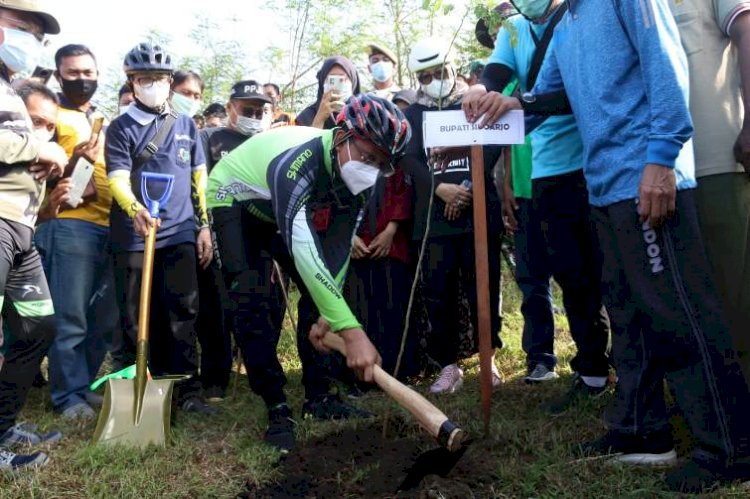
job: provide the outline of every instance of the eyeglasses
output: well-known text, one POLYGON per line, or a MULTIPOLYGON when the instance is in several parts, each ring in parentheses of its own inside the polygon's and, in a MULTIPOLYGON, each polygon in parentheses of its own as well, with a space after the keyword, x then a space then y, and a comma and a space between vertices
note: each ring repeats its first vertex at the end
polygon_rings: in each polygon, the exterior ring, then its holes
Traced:
POLYGON ((32 23, 29 23, 15 19, 7 18, 9 17, 0 16, 0 23, 4 27, 11 29, 15 29, 27 33, 32 34, 38 41, 44 45, 46 45, 47 40, 44 40, 44 33, 40 27, 32 23))
POLYGON ((171 76, 167 74, 158 74, 160 75, 146 76, 135 76, 133 80, 134 82, 143 88, 148 88, 152 87, 154 83, 159 82, 167 82, 171 81, 171 76))
MULTIPOLYGON (((377 168, 382 176, 387 178, 393 175, 395 171, 390 161, 386 162, 382 162, 373 154, 362 151, 357 144, 357 140, 349 140, 349 141, 357 151, 360 156, 358 160, 370 166, 377 168)), ((356 159, 351 154, 351 150, 349 152, 351 159, 356 159)))
POLYGON ((421 85, 428 85, 435 79, 444 80, 448 76, 448 72, 445 66, 442 66, 429 72, 422 72, 417 74, 417 79, 421 85))

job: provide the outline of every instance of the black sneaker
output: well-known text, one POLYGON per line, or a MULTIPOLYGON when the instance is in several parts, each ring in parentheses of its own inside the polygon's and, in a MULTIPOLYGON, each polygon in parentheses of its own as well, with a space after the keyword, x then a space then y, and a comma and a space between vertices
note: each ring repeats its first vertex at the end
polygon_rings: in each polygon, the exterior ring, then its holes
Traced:
POLYGON ((618 432, 610 431, 596 440, 582 443, 573 448, 573 454, 579 457, 609 456, 611 461, 624 464, 654 466, 670 466, 676 463, 677 457, 674 447, 672 437, 669 431, 655 432, 645 436, 628 435, 618 432))
POLYGON ((544 363, 538 363, 532 369, 529 369, 528 375, 523 378, 525 383, 530 384, 538 384, 557 379, 559 376, 554 370, 549 368, 544 363))
POLYGON ((344 403, 337 395, 331 394, 326 394, 304 402, 303 407, 303 418, 313 418, 323 420, 335 420, 355 418, 369 418, 374 415, 370 412, 359 409, 351 405, 344 403))
POLYGON ((746 464, 739 464, 729 467, 724 465, 704 463, 693 458, 667 474, 665 478, 666 489, 676 492, 697 494, 709 492, 718 487, 736 482, 747 482, 750 478, 750 467, 746 464))
POLYGON ((207 416, 213 416, 217 415, 219 411, 214 407, 207 404, 204 400, 196 396, 195 397, 191 397, 182 402, 180 407, 183 412, 190 413, 201 414, 207 416))
POLYGON ((36 452, 35 453, 26 455, 22 454, 17 454, 7 450, 0 449, 0 470, 6 470, 13 471, 25 468, 42 467, 47 464, 49 458, 44 452, 36 452))
POLYGON ((593 387, 586 384, 577 372, 573 378, 571 388, 562 396, 542 404, 542 409, 551 414, 560 414, 564 412, 570 407, 585 400, 598 398, 605 394, 608 388, 606 384, 601 387, 593 387))
POLYGON ((295 446, 294 424, 290 408, 285 404, 281 404, 269 410, 268 415, 268 428, 265 433, 264 437, 264 441, 270 445, 278 449, 285 454, 292 450, 295 446))

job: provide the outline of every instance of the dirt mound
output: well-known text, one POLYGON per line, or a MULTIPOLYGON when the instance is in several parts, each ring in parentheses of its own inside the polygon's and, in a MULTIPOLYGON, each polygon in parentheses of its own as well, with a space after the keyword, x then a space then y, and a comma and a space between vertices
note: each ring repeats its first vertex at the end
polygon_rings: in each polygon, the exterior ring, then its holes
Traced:
POLYGON ((407 438, 383 439, 379 428, 350 429, 315 440, 289 454, 280 465, 281 480, 261 488, 250 485, 237 497, 250 499, 315 498, 344 498, 348 497, 385 498, 460 498, 483 497, 482 491, 495 480, 491 471, 492 461, 478 443, 472 444, 463 455, 451 455, 445 451, 436 451, 434 443, 426 439, 407 438))

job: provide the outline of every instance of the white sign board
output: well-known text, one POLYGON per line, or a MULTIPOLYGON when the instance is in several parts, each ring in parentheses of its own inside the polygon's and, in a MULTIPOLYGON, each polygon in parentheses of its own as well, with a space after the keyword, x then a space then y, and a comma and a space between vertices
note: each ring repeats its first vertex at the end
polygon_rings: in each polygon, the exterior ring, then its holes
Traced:
POLYGON ((425 148, 462 146, 473 145, 500 145, 521 144, 525 143, 525 131, 524 112, 520 110, 512 110, 505 114, 494 124, 479 128, 476 123, 468 123, 463 110, 452 110, 450 111, 435 111, 425 112, 423 124, 424 144, 425 148))

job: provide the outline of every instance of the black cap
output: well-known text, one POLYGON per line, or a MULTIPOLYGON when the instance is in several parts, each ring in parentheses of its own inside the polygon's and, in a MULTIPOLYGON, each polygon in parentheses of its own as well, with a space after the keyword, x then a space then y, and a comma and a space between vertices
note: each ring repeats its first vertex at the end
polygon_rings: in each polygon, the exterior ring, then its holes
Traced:
POLYGON ((255 100, 259 100, 268 103, 273 104, 273 100, 263 93, 263 85, 254 80, 243 80, 233 84, 230 95, 230 100, 238 99, 255 100))

